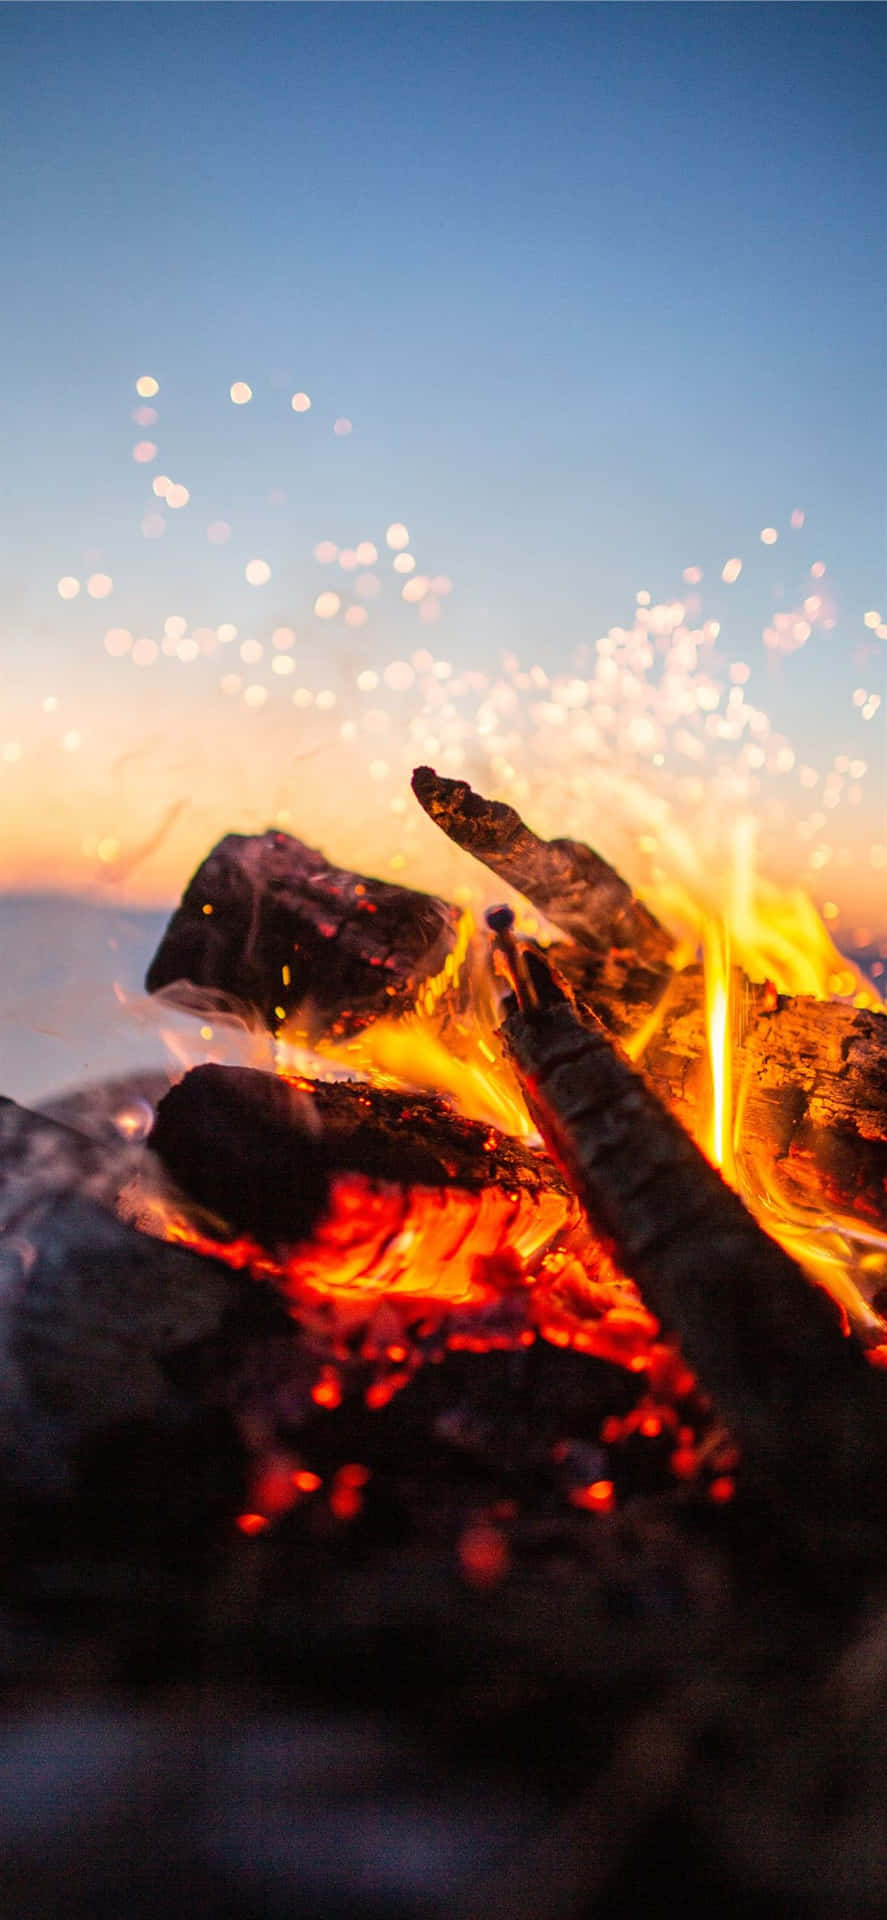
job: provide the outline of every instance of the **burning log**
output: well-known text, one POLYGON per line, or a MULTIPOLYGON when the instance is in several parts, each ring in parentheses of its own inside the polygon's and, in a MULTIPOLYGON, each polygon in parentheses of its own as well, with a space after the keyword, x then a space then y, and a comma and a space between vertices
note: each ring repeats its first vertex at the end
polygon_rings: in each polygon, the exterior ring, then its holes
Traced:
MULTIPOLYGON (((391 1293, 450 1304, 511 1286, 520 1289, 553 1244, 580 1254, 592 1274, 601 1260, 570 1189, 547 1157, 486 1126, 463 1119, 436 1096, 403 1095, 354 1082, 304 1082, 298 1089, 274 1074, 207 1064, 193 1070, 160 1101, 149 1144, 186 1198, 212 1214, 220 1250, 231 1228, 278 1256, 277 1271, 263 1266, 294 1299, 368 1297, 391 1293)), ((144 1186, 127 1193, 127 1213, 152 1232, 152 1193, 144 1186)))
POLYGON ((887 1512, 883 1485, 887 1460, 887 1402, 882 1381, 844 1330, 834 1304, 762 1230, 623 1054, 615 1047, 599 1022, 583 1026, 540 954, 520 953, 515 997, 508 1006, 502 1032, 543 1135, 582 1199, 594 1226, 608 1236, 654 1312, 679 1335, 683 1351, 724 1414, 741 1446, 750 1472, 807 1544, 883 1553, 887 1512))
MULTIPOLYGON (((614 1037, 630 1046, 645 1027, 649 1030, 643 1056, 646 1076, 666 1104, 691 1130, 707 1097, 708 1067, 704 978, 698 965, 674 974, 667 965, 669 939, 621 879, 594 853, 572 841, 541 842, 513 810, 474 793, 468 785, 419 767, 412 780, 417 799, 444 832, 547 914, 571 939, 555 948, 556 963, 578 1000, 614 1037)), ((874 1009, 775 993, 768 984, 756 985, 734 970, 732 993, 735 1012, 732 1078, 742 1102, 740 1169, 751 1192, 769 1193, 788 1207, 856 1217, 866 1225, 887 1232, 887 1015, 874 1009)))
POLYGON ((440 972, 456 941, 459 911, 436 897, 333 867, 322 854, 277 829, 255 836, 228 835, 220 841, 194 875, 149 967, 146 983, 149 992, 165 991, 193 1005, 187 986, 222 994, 259 1011, 268 1029, 277 1031, 295 1010, 308 1008, 319 1030, 355 1031, 376 1017, 408 1011, 421 988, 440 972))

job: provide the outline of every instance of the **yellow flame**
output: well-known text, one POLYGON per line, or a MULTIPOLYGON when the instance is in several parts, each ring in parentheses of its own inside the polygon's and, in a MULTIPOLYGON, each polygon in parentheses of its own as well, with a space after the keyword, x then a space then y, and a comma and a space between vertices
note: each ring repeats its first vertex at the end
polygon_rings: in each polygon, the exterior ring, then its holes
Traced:
POLYGON ((303 1017, 290 1022, 278 1038, 277 1064, 280 1071, 317 1071, 318 1059, 336 1072, 373 1079, 375 1084, 402 1091, 436 1091, 450 1099, 464 1117, 493 1125, 515 1137, 526 1138, 535 1133, 516 1078, 502 1050, 497 1030, 498 1016, 483 950, 474 939, 475 925, 470 912, 461 915, 454 945, 437 975, 423 983, 412 1012, 398 1020, 382 1018, 345 1041, 325 1036, 311 1039, 303 1017))
POLYGON ((703 946, 707 1039, 712 1091, 708 1155, 729 1179, 733 1175, 732 1108, 732 1040, 730 946, 729 930, 712 922, 706 927, 703 946))

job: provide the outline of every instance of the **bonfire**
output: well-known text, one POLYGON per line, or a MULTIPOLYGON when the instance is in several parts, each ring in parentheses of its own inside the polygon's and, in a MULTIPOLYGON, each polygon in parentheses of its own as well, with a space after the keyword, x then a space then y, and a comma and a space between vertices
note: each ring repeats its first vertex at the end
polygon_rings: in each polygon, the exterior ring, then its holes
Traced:
MULTIPOLYGON (((887 1015, 859 977, 842 1000, 788 992, 784 977, 708 936, 701 963, 597 853, 571 839, 541 840, 512 809, 421 766, 412 787, 426 814, 508 894, 480 926, 449 901, 344 870, 281 830, 223 839, 194 874, 147 973, 150 993, 273 1035, 275 1071, 209 1062, 183 1075, 86 1089, 39 1114, 2 1106, 4 1473, 7 1531, 20 1545, 9 1605, 43 1621, 49 1582, 67 1650, 103 1626, 104 1659, 120 1685, 150 1656, 167 1683, 183 1683, 196 1647, 217 1707, 234 1685, 287 1698, 290 1712, 347 1707, 375 1716, 373 1738, 347 1724, 333 1801, 352 1760, 358 1802, 378 1775, 378 1753, 404 1750, 447 1827, 430 1911, 513 1915, 659 1911, 664 1864, 694 1860, 691 1911, 736 1894, 823 1916, 879 1912, 887 1769, 873 1715, 886 1664, 877 1598, 887 1543, 887 1335, 881 1291, 887 1214, 887 1015)), ((339 1911, 306 1846, 292 1842, 288 1888, 339 1911)), ((216 1884, 222 1866, 178 1829, 171 1843, 197 1887, 216 1884)), ((264 1899, 273 1880, 260 1809, 244 1879, 264 1899)), ((404 1868, 390 1912, 419 1911, 420 1882, 404 1868)), ((400 1783, 387 1809, 408 1806, 408 1855, 422 1818, 400 1783)), ((229 1782, 232 1832, 248 1795, 246 1771, 229 1782)), ((177 1752, 184 1790, 197 1762, 177 1752)))

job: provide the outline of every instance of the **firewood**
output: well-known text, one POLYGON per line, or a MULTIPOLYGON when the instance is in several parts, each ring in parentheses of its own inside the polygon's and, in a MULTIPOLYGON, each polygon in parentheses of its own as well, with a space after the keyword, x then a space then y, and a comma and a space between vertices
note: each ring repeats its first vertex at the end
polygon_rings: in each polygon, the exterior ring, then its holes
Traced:
MULTIPOLYGON (((159 1102, 146 1165, 122 1198, 126 1216, 145 1231, 155 1231, 154 1155, 176 1183, 173 1212, 194 1221, 193 1203, 209 1215, 201 1230, 221 1245, 232 1232, 243 1235, 278 1258, 277 1284, 305 1306, 317 1289, 367 1288, 370 1301, 387 1287, 447 1299, 446 1270, 456 1261, 465 1294, 486 1262, 503 1261, 503 1283, 532 1271, 555 1241, 594 1272, 601 1258, 571 1190, 547 1156, 484 1125, 461 1118, 437 1095, 403 1095, 355 1082, 303 1082, 298 1086, 257 1070, 206 1065, 194 1069, 159 1102)), ((168 1195, 161 1189, 160 1230, 168 1211, 168 1195)))
MULTIPOLYGON (((887 1015, 875 1009, 776 993, 768 983, 755 984, 734 968, 732 991, 734 1007, 733 1084, 741 1096, 740 1174, 750 1198, 765 1197, 786 1211, 800 1208, 887 1232, 887 1015)), ((667 965, 667 944, 649 941, 647 910, 635 901, 635 913, 613 911, 613 904, 633 897, 626 885, 595 854, 573 842, 540 842, 514 811, 473 793, 470 787, 420 767, 412 783, 421 803, 447 834, 540 908, 572 937, 551 950, 579 1005, 629 1047, 647 1027, 643 1070, 667 1106, 692 1130, 710 1099, 703 970, 697 964, 673 973, 667 965), (600 890, 565 886, 566 906, 560 913, 555 903, 566 865, 569 875, 606 874, 600 890), (504 855, 500 857, 497 834, 504 835, 504 855)))
POLYGON ((614 869, 586 845, 564 837, 547 842, 536 837, 513 807, 481 797, 464 781, 449 779, 422 765, 412 775, 412 790, 429 817, 455 842, 525 896, 542 913, 581 946, 595 949, 626 948, 652 966, 665 964, 674 942, 614 869))
POLYGON ((796 1533, 834 1552, 834 1538, 863 1552, 882 1552, 887 1544, 887 1401, 882 1380, 844 1329, 833 1302, 760 1227, 598 1022, 582 1023, 542 956, 530 950, 524 954, 532 991, 509 999, 502 1032, 537 1121, 554 1157, 564 1166, 596 1229, 610 1238, 653 1312, 680 1337, 683 1351, 723 1413, 743 1450, 748 1469, 796 1533))
POLYGON ((267 1027, 276 1032, 293 1012, 300 1009, 318 1030, 353 1031, 382 1014, 398 1014, 413 1005, 421 986, 439 973, 455 942, 459 911, 437 897, 333 867, 323 855, 277 829, 255 836, 228 835, 219 842, 195 873, 148 969, 146 987, 194 1005, 194 989, 225 995, 242 1007, 257 1009, 267 1027))

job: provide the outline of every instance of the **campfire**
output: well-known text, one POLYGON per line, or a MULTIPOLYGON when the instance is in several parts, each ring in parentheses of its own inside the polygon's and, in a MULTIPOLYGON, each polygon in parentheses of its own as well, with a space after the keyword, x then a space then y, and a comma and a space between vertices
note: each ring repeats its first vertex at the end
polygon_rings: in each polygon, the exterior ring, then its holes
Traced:
MULTIPOLYGON (((195 873, 148 969, 147 988, 170 1004, 272 1036, 275 1070, 208 1061, 170 1084, 155 1077, 83 1091, 37 1114, 3 1104, 5 1468, 9 1514, 44 1566, 46 1531, 62 1526, 94 1556, 133 1524, 156 1540, 160 1507, 175 1555, 192 1532, 218 1552, 275 1552, 272 1615, 295 1606, 306 1646, 321 1646, 324 1609, 345 1629, 410 1635, 408 1620, 436 1616, 464 1649, 480 1629, 505 1635, 494 1662, 506 1700, 508 1654, 588 1688, 590 1624, 602 1625, 616 1587, 641 1619, 636 1644, 619 1628, 619 1671, 651 1658, 647 1594, 659 1583, 668 1633, 655 1635, 658 1716, 608 1763, 647 1823, 677 1790, 723 1697, 703 1685, 675 1704, 689 1670, 670 1651, 673 1620, 685 1621, 688 1659, 705 1660, 734 1599, 714 1526, 733 1527, 748 1579, 750 1533, 769 1535, 765 1581, 785 1584, 785 1557, 799 1569, 807 1606, 866 1601, 885 1557, 887 1468, 883 1262, 887 1231, 887 1084, 884 1012, 860 977, 842 1000, 785 991, 786 978, 706 931, 700 962, 595 851, 570 839, 543 841, 507 806, 420 766, 412 790, 429 818, 508 892, 483 925, 446 900, 343 870, 281 830, 222 839, 195 873), (568 1568, 534 1598, 535 1625, 522 1616, 533 1555, 568 1568), (396 1603, 391 1592, 392 1541, 419 1543, 396 1603), (380 1588, 364 1570, 375 1554, 387 1570, 380 1588)), ((709 1826, 738 1873, 783 1888, 793 1874, 797 1836, 773 1829, 765 1866, 737 1836, 729 1782, 709 1826)), ((591 1903, 624 1859, 638 1821, 615 1818, 597 1881, 573 1829, 561 1832, 559 1867, 591 1903)), ((543 1846, 524 1867, 536 1906, 513 1886, 496 1913, 586 1911, 557 1901, 543 1846)), ((881 1673, 884 1647, 866 1626, 867 1657, 881 1673)), ((840 1887, 831 1875, 821 1911, 840 1911, 840 1887)))

